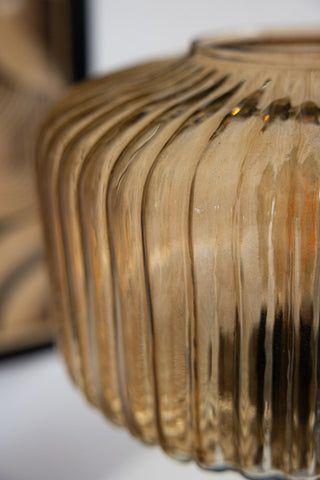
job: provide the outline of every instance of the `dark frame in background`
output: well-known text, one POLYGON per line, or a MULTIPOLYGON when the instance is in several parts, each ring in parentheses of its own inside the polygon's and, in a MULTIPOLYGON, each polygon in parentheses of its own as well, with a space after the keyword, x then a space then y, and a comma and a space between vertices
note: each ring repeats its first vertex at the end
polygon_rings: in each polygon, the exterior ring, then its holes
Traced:
POLYGON ((85 78, 87 74, 88 63, 87 58, 87 22, 88 0, 28 0, 29 10, 29 21, 34 31, 37 32, 39 37, 45 46, 47 52, 48 58, 56 64, 58 68, 63 74, 68 83, 76 82, 85 78))
POLYGON ((88 52, 87 37, 87 0, 71 0, 71 14, 72 36, 73 62, 73 81, 77 82, 85 78, 88 72, 88 61, 87 56, 88 52))

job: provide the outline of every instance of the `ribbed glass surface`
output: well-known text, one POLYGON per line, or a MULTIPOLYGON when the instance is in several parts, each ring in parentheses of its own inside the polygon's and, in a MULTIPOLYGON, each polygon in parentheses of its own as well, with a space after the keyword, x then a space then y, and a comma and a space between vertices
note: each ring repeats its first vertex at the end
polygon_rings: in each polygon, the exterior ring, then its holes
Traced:
POLYGON ((72 378, 85 392, 89 400, 116 423, 126 426, 137 438, 161 445, 167 453, 181 459, 195 459, 200 465, 213 469, 234 468, 254 478, 280 475, 297 478, 320 477, 319 300, 320 277, 319 233, 320 125, 320 40, 311 36, 285 37, 197 42, 186 57, 143 65, 79 85, 56 107, 44 127, 37 155, 38 181, 60 345, 72 378))

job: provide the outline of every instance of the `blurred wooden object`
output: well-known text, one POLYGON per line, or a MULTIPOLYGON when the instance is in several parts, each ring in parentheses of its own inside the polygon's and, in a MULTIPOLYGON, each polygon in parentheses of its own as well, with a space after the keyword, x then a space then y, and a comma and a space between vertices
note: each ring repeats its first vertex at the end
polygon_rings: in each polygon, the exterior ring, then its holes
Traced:
POLYGON ((70 8, 70 1, 16 0, 0 0, 0 264, 0 355, 13 351, 36 346, 51 341, 52 335, 48 320, 49 312, 47 277, 43 260, 42 241, 36 204, 33 177, 33 150, 36 133, 44 115, 53 101, 62 93, 72 77, 72 59, 70 8))

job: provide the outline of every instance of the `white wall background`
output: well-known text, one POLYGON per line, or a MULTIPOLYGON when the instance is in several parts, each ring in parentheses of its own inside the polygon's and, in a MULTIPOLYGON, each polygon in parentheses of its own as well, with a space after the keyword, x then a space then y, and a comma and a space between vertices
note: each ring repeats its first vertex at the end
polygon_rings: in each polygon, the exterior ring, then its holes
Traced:
POLYGON ((156 0, 88 0, 89 6, 89 33, 90 73, 102 72, 155 56, 159 56, 185 50, 192 39, 200 36, 243 29, 289 26, 303 27, 318 26, 320 34, 320 0, 156 0))

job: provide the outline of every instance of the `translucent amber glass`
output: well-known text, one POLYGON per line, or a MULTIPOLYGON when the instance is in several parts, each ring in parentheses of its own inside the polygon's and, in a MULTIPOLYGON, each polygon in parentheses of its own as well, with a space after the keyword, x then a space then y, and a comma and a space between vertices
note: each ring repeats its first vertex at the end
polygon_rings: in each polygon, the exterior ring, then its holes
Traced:
POLYGON ((126 426, 134 435, 147 442, 160 444, 167 453, 181 459, 194 459, 202 466, 216 470, 232 467, 252 477, 279 476, 294 478, 320 477, 319 299, 320 171, 320 39, 315 35, 285 35, 197 42, 185 57, 135 67, 76 87, 54 110, 43 129, 37 155, 38 181, 60 345, 72 378, 85 392, 89 400, 115 422, 126 426))

